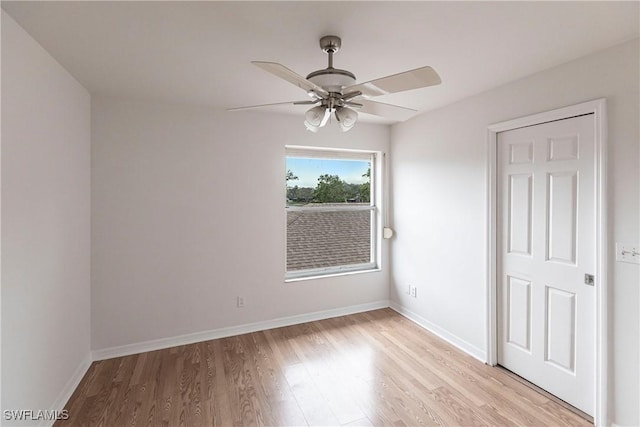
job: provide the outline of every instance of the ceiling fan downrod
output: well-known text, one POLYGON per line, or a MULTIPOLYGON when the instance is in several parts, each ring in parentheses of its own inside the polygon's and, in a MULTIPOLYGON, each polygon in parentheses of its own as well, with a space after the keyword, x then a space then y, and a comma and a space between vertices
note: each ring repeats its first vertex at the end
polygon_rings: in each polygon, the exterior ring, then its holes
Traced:
POLYGON ((324 36, 321 38, 319 43, 321 48, 324 52, 328 54, 328 69, 333 69, 333 57, 334 53, 338 52, 341 46, 341 39, 337 36, 328 35, 330 36, 324 36))
POLYGON ((342 88, 355 84, 356 78, 354 74, 346 70, 337 69, 333 67, 333 57, 334 53, 338 52, 341 46, 341 39, 337 36, 330 35, 320 38, 320 46, 323 51, 328 54, 328 68, 315 71, 307 75, 306 79, 316 84, 329 92, 337 93, 342 95, 342 88))

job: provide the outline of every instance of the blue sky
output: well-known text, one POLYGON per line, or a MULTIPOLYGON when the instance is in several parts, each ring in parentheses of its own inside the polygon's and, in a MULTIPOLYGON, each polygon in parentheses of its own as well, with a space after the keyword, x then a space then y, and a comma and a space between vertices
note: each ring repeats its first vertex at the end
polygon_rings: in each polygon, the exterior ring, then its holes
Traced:
POLYGON ((300 179, 293 181, 289 181, 289 186, 310 187, 315 187, 319 176, 323 174, 337 175, 344 181, 348 183, 360 184, 368 181, 368 178, 362 177, 367 171, 370 166, 369 161, 355 160, 334 160, 310 158, 286 158, 286 170, 290 170, 300 179))

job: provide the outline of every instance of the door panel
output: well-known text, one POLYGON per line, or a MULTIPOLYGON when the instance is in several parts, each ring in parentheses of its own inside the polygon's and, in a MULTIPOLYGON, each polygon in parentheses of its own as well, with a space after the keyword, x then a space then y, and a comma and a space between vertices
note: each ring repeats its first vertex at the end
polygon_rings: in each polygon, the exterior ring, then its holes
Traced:
POLYGON ((527 164, 532 163, 533 159, 533 141, 523 141, 525 142, 512 144, 509 146, 510 154, 510 164, 527 164))
POLYGON ((548 160, 552 161, 571 160, 578 160, 578 152, 579 142, 576 135, 571 135, 571 136, 551 138, 549 140, 548 160))
POLYGON ((508 326, 508 342, 513 345, 520 346, 523 350, 530 351, 530 329, 531 321, 530 317, 531 313, 530 306, 530 281, 508 276, 508 326))
POLYGON ((498 133, 498 272, 498 363, 587 413, 593 415, 595 396, 595 287, 584 284, 584 275, 595 273, 595 172, 594 115, 587 115, 498 133))
POLYGON ((577 200, 577 171, 555 172, 547 175, 548 188, 547 217, 548 224, 547 231, 547 260, 555 262, 563 262, 575 265, 576 243, 576 230, 577 214, 576 210, 577 200))
POLYGON ((530 255, 531 251, 531 219, 532 197, 532 178, 531 174, 517 174, 509 176, 509 211, 508 215, 509 227, 509 246, 508 251, 511 253, 518 253, 524 255, 530 255))
POLYGON ((572 374, 575 373, 575 301, 575 294, 551 287, 546 287, 547 293, 547 309, 546 313, 547 335, 546 356, 545 360, 558 367, 572 374))

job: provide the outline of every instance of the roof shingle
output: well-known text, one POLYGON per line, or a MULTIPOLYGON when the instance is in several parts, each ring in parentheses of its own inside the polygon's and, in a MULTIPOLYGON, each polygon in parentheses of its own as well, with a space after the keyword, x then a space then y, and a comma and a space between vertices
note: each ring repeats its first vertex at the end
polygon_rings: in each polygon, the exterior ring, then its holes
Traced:
POLYGON ((371 256, 371 211, 288 211, 287 216, 287 270, 290 271, 366 263, 370 262, 371 256))

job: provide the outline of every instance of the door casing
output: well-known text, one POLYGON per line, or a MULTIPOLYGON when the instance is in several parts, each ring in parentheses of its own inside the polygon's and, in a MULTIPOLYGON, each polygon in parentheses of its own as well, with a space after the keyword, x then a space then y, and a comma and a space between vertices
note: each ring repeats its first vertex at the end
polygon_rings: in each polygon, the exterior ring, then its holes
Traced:
POLYGON ((486 308, 486 363, 495 367, 498 357, 497 312, 498 308, 497 271, 497 234, 499 230, 497 222, 497 133, 505 131, 573 117, 586 114, 594 114, 595 134, 595 173, 596 257, 595 334, 595 407, 594 422, 596 426, 608 425, 607 403, 608 397, 608 372, 607 368, 608 328, 607 316, 608 310, 607 230, 607 142, 606 99, 602 98, 595 100, 489 125, 487 131, 488 156, 487 161, 487 249, 486 308))

